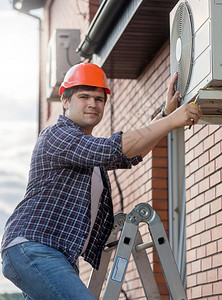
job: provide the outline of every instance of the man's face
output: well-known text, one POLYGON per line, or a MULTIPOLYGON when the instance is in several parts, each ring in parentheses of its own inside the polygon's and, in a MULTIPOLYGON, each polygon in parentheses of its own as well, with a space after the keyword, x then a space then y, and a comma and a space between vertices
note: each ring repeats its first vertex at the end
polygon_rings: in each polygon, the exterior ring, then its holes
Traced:
POLYGON ((84 130, 85 134, 91 134, 93 129, 101 120, 103 116, 105 103, 104 90, 101 88, 97 88, 96 90, 90 91, 81 90, 73 94, 69 102, 68 99, 63 99, 63 106, 66 110, 66 116, 77 124, 80 128, 84 130))

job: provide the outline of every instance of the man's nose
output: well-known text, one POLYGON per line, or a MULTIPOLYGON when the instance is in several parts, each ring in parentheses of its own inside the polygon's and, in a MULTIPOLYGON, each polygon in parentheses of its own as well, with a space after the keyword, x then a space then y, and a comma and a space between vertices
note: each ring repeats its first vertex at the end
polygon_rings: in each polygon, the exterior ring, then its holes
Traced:
POLYGON ((96 107, 97 105, 96 106, 96 101, 94 97, 90 97, 88 100, 88 105, 91 107, 96 107))

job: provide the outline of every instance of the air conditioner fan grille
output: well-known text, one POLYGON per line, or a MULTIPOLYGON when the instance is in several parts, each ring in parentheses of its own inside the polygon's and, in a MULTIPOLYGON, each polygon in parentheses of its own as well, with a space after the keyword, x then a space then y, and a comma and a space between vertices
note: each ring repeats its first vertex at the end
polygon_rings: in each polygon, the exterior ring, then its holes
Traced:
POLYGON ((186 94, 187 89, 189 84, 191 74, 193 61, 193 33, 192 20, 189 5, 185 2, 179 5, 174 18, 173 23, 171 37, 170 54, 171 74, 178 73, 178 79, 175 88, 177 90, 180 92, 180 97, 183 99, 186 94))

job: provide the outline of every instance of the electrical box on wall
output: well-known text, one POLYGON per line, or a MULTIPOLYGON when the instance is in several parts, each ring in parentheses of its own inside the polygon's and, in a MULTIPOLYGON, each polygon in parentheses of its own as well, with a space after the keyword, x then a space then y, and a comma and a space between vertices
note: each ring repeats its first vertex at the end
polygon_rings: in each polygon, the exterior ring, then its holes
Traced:
POLYGON ((170 14, 170 36, 171 74, 178 73, 178 79, 176 85, 176 89, 180 91, 181 103, 185 103, 193 101, 198 94, 199 100, 203 113, 202 121, 207 120, 202 123, 222 123, 222 40, 221 36, 222 18, 222 0, 180 0, 170 14))
POLYGON ((59 92, 59 87, 63 80, 64 76, 70 67, 80 62, 80 54, 76 53, 76 49, 80 42, 80 30, 74 29, 56 29, 53 33, 50 39, 48 46, 47 76, 47 82, 46 86, 47 90, 47 101, 57 101, 60 99, 59 92))

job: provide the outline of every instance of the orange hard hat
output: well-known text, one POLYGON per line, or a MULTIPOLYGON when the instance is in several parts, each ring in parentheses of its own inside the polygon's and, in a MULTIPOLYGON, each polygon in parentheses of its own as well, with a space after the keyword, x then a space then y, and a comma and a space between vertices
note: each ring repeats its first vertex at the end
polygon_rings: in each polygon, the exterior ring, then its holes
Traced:
POLYGON ((59 91, 59 95, 61 96, 65 89, 68 88, 81 85, 93 86, 97 87, 104 88, 106 92, 106 94, 111 94, 111 93, 107 85, 107 78, 103 70, 98 66, 94 64, 90 63, 81 63, 76 65, 75 65, 69 69, 64 78, 64 80, 61 85, 59 91))

